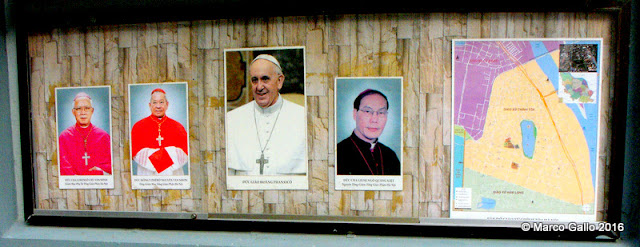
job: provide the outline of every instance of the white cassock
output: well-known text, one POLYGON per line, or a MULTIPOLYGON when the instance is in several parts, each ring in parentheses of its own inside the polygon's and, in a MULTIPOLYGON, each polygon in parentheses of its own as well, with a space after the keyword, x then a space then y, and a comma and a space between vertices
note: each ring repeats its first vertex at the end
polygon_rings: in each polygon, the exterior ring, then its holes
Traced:
POLYGON ((273 105, 264 109, 252 101, 227 113, 226 125, 227 129, 227 151, 226 155, 227 163, 227 168, 235 170, 241 174, 252 175, 260 175, 260 165, 258 161, 261 157, 261 150, 264 149, 264 157, 267 161, 264 165, 262 175, 284 175, 307 174, 306 141, 306 121, 305 108, 301 106, 286 100, 279 95, 277 102, 273 105))
POLYGON ((144 148, 138 152, 134 159, 138 164, 137 175, 145 176, 152 175, 169 175, 180 176, 185 174, 182 168, 187 162, 188 156, 185 152, 178 148, 171 146, 165 148, 173 162, 173 164, 162 172, 158 173, 155 168, 152 164, 149 157, 160 149, 144 148))
POLYGON ((132 127, 131 134, 131 147, 133 154, 133 159, 137 164, 137 173, 134 175, 141 175, 145 176, 152 175, 184 175, 183 167, 188 163, 189 157, 185 151, 188 151, 188 135, 182 124, 166 116, 164 121, 161 130, 153 115, 140 120, 132 127), (152 162, 152 155, 154 160, 161 159, 165 165, 172 164, 159 174, 152 162), (159 141, 156 137, 161 138, 159 141))

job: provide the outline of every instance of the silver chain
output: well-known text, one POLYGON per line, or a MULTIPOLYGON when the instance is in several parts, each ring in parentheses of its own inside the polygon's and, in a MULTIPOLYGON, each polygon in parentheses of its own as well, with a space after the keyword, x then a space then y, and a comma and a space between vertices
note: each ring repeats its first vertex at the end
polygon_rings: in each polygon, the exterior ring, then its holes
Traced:
POLYGON ((271 138, 278 120, 280 114, 283 106, 284 104, 284 98, 282 102, 277 114, 276 119, 274 123, 270 134, 265 144, 264 149, 262 146, 259 134, 256 115, 256 110, 255 108, 253 112, 254 117, 254 121, 256 128, 257 139, 258 139, 261 150, 261 153, 264 153, 264 151, 266 148, 271 138))

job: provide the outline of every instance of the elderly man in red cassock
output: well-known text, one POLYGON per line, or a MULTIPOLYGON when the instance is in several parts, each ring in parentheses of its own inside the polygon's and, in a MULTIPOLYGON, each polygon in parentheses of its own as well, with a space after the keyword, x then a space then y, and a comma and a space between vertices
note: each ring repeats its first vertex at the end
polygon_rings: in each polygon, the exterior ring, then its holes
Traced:
POLYGON ((169 106, 169 102, 166 96, 166 92, 159 88, 152 91, 149 106, 151 115, 136 122, 133 126, 131 132, 132 140, 131 140, 133 160, 138 163, 136 175, 184 175, 182 167, 189 162, 188 151, 188 136, 183 126, 178 122, 166 116, 166 112, 169 106))
POLYGON ((94 112, 93 103, 91 97, 84 92, 80 92, 75 97, 72 112, 76 120, 75 124, 62 131, 59 137, 59 145, 60 175, 107 175, 112 173, 111 152, 111 142, 109 134, 91 123, 91 119, 94 112))

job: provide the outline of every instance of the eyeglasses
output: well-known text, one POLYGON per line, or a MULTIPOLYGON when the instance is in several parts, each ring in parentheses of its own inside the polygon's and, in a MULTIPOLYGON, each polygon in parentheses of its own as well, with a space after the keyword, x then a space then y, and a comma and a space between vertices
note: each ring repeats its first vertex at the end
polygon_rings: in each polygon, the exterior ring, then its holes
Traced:
POLYGON ((154 101, 150 103, 153 106, 161 106, 166 104, 166 101, 162 100, 160 101, 154 101))
POLYGON ((379 117, 386 117, 388 113, 388 111, 387 110, 383 110, 375 111, 373 109, 367 107, 358 110, 364 113, 369 117, 374 117, 372 116, 376 115, 379 117))
POLYGON ((86 112, 91 110, 92 109, 94 108, 85 106, 83 107, 74 107, 73 109, 77 111, 84 111, 86 112))

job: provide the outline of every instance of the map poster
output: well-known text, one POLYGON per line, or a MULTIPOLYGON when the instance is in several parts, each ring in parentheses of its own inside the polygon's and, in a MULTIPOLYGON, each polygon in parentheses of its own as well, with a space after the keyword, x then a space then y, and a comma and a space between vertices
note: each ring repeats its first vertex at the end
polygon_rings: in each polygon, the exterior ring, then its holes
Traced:
POLYGON ((452 133, 451 218, 528 221, 596 221, 598 149, 600 110, 602 39, 476 39, 476 40, 452 40, 452 72, 453 76, 452 103, 452 133))

